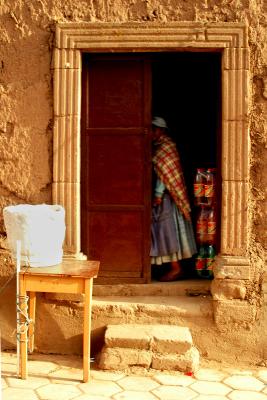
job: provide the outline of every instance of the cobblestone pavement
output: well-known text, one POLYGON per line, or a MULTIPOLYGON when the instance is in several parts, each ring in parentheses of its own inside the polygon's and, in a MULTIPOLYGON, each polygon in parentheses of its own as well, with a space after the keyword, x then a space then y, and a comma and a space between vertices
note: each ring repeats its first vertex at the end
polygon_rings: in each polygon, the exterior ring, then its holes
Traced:
POLYGON ((118 400, 151 400, 155 399, 170 400, 267 400, 267 368, 261 367, 255 367, 251 368, 227 366, 206 361, 202 361, 200 369, 192 376, 181 373, 137 370, 130 373, 110 372, 100 371, 92 366, 90 383, 82 383, 82 362, 81 358, 70 356, 32 355, 29 358, 29 376, 27 380, 21 380, 16 377, 16 354, 8 353, 2 353, 2 400, 72 400, 105 400, 109 399, 118 400))

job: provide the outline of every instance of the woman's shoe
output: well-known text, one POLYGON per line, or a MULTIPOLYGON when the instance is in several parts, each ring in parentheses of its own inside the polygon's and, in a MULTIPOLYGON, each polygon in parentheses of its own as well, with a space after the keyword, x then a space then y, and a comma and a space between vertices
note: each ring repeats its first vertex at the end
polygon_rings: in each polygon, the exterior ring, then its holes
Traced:
POLYGON ((161 282, 170 282, 182 279, 184 278, 184 274, 182 270, 178 271, 172 271, 172 270, 162 276, 159 280, 161 282))

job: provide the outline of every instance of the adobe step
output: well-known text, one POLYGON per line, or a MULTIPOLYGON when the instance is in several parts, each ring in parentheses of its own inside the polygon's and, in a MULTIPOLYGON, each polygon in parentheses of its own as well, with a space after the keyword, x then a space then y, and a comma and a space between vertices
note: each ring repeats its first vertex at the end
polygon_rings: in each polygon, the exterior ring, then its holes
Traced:
POLYGON ((130 324, 137 325, 141 324, 146 325, 172 325, 178 327, 188 327, 192 335, 195 344, 202 355, 212 354, 212 349, 216 349, 216 340, 217 334, 213 316, 213 302, 211 296, 110 296, 105 296, 101 297, 93 296, 92 311, 92 350, 97 353, 103 345, 104 332, 108 325, 117 325, 130 324))
POLYGON ((211 281, 207 280, 193 279, 188 279, 184 280, 171 282, 163 282, 153 281, 147 284, 125 284, 103 285, 94 283, 93 290, 93 295, 96 296, 107 296, 105 295, 114 296, 187 296, 210 295, 210 289, 211 281))
POLYGON ((99 356, 98 364, 101 369, 116 370, 123 370, 134 366, 164 370, 176 370, 186 372, 196 371, 199 366, 199 352, 193 345, 192 337, 189 329, 186 327, 175 326, 171 325, 124 324, 122 325, 108 325, 105 334, 104 341, 105 343, 99 356))
POLYGON ((125 296, 100 296, 102 297, 93 296, 92 319, 100 319, 105 316, 111 324, 113 319, 118 320, 122 323, 128 322, 130 321, 134 323, 135 319, 139 319, 140 323, 144 323, 149 320, 157 319, 164 323, 164 320, 172 321, 181 322, 188 319, 203 318, 208 319, 213 318, 213 308, 211 296, 125 296))

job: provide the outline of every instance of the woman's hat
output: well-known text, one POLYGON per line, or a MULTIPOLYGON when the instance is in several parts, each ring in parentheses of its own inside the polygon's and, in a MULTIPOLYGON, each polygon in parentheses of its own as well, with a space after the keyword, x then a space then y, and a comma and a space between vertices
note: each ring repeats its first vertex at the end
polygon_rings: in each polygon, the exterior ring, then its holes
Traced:
POLYGON ((152 121, 152 125, 162 128, 166 128, 167 130, 167 124, 165 120, 163 118, 159 117, 154 117, 152 121))

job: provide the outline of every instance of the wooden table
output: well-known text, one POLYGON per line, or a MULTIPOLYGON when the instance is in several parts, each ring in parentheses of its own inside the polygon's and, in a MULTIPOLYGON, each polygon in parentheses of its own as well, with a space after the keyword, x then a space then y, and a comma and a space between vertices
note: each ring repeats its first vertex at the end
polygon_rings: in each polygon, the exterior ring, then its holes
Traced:
POLYGON ((91 325, 92 292, 93 284, 93 278, 97 277, 99 266, 99 261, 75 260, 64 260, 61 264, 54 266, 33 268, 23 267, 20 272, 19 277, 20 297, 21 295, 20 307, 23 313, 20 318, 22 323, 28 318, 34 322, 29 324, 29 330, 25 324, 26 329, 22 329, 20 335, 20 375, 22 379, 27 379, 28 372, 27 369, 27 355, 28 349, 33 352, 34 344, 34 327, 36 303, 36 292, 73 293, 75 294, 84 293, 84 313, 83 336, 83 381, 88 383, 90 372, 90 347, 91 325), (29 291, 29 307, 27 307, 27 302, 23 301, 24 296, 27 296, 29 291))

